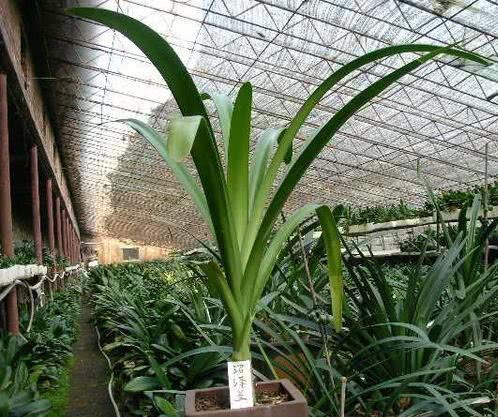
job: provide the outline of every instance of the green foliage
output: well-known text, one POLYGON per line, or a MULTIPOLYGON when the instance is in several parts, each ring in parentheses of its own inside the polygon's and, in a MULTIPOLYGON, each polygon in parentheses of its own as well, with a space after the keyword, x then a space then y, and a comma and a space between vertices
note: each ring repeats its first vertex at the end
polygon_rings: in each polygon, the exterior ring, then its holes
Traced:
MULTIPOLYGON (((450 212, 464 207, 468 207, 472 205, 475 195, 480 193, 483 203, 484 201, 484 193, 485 191, 483 186, 475 186, 466 190, 447 190, 439 192, 435 197, 435 199, 429 199, 425 204, 426 210, 435 211, 435 205, 437 205, 441 211, 445 211, 450 212)), ((488 186, 488 205, 492 207, 498 205, 498 182, 494 182, 488 186)))
MULTIPOLYGON (((5 334, 0 336, 0 417, 38 417, 57 414, 48 414, 51 409, 51 400, 55 399, 59 403, 60 397, 65 395, 67 400, 67 383, 68 362, 71 356, 71 346, 76 336, 76 321, 79 311, 80 286, 74 283, 69 285, 62 291, 56 293, 51 301, 45 306, 37 310, 31 331, 22 337, 5 334), (58 395, 53 393, 59 391, 58 395)), ((28 312, 22 309, 21 316, 21 331, 25 328, 28 318, 28 312)))
POLYGON ((424 251, 434 251, 438 249, 438 243, 440 245, 444 243, 444 237, 441 233, 439 237, 436 230, 428 228, 424 232, 417 235, 409 237, 399 242, 399 245, 401 252, 415 252, 420 253, 424 251))
MULTIPOLYGON (((343 307, 345 320, 341 333, 333 332, 330 299, 328 295, 329 276, 324 259, 326 252, 321 239, 301 247, 299 238, 289 239, 259 304, 250 346, 255 372, 269 378, 290 377, 308 398, 312 416, 320 417, 339 414, 341 376, 347 377, 346 415, 350 417, 374 416, 379 417, 440 415, 445 417, 494 416, 496 406, 496 378, 498 371, 497 305, 498 281, 497 264, 485 269, 482 263, 484 235, 491 234, 495 224, 486 228, 474 227, 463 221, 455 228, 442 227, 447 250, 429 265, 422 258, 418 263, 393 266, 379 265, 367 259, 347 265, 344 275, 347 297, 343 307)), ((118 379, 116 391, 127 390, 122 402, 136 415, 158 416, 166 412, 175 413, 177 394, 186 389, 226 383, 224 360, 233 350, 229 347, 230 333, 223 306, 203 290, 206 277, 196 263, 197 255, 152 268, 154 264, 138 264, 98 268, 94 271, 96 304, 107 344, 105 349, 111 354, 118 379), (149 278, 153 291, 147 290, 149 278)), ((480 202, 477 198, 468 215, 476 221, 480 202)), ((300 227, 303 233, 316 227, 316 223, 300 227)))
MULTIPOLYGON (((435 213, 435 204, 437 204, 440 210, 444 212, 451 212, 471 205, 476 194, 480 194, 484 196, 484 187, 480 186, 476 186, 465 190, 444 190, 437 193, 433 199, 428 198, 420 208, 408 206, 402 199, 398 205, 379 205, 368 207, 348 207, 345 218, 348 225, 356 225, 370 223, 378 223, 431 216, 435 213)), ((488 185, 488 207, 493 207, 498 205, 498 182, 488 185)))
POLYGON ((183 263, 173 262, 150 262, 139 264, 126 264, 100 267, 91 271, 96 316, 103 339, 103 349, 111 358, 116 379, 115 391, 123 404, 137 415, 155 415, 165 407, 167 399, 148 391, 160 389, 177 391, 226 384, 226 369, 225 362, 231 350, 226 352, 220 351, 219 345, 225 343, 229 335, 225 310, 219 301, 206 297, 200 277, 183 263))
POLYGON ((61 417, 66 416, 69 405, 70 397, 70 372, 74 362, 73 356, 66 361, 64 368, 60 371, 57 386, 43 393, 43 398, 47 399, 51 405, 50 411, 46 417, 61 417))
POLYGON ((323 327, 331 320, 326 313, 329 308, 323 296, 323 287, 327 281, 319 261, 324 254, 319 242, 306 249, 309 267, 313 277, 313 292, 304 278, 303 258, 295 247, 289 247, 272 280, 272 291, 279 293, 272 296, 265 316, 256 325, 268 357, 286 358, 270 364, 295 379, 306 394, 315 415, 328 415, 337 411, 339 387, 337 381, 341 375, 348 378, 347 415, 360 416, 476 415, 491 416, 496 414, 497 335, 496 327, 498 279, 496 263, 485 270, 482 262, 485 237, 493 232, 496 223, 484 228, 475 227, 480 203, 477 198, 469 213, 470 223, 461 221, 457 228, 442 227, 447 236, 443 242, 449 248, 431 265, 424 265, 423 258, 417 264, 394 267, 383 267, 365 259, 360 265, 349 265, 345 278, 348 300, 345 310, 345 329, 340 336, 323 327), (328 341, 330 357, 324 347, 323 335, 328 341))
MULTIPOLYGON (((24 240, 15 245, 14 251, 14 257, 4 257, 0 251, 0 268, 6 268, 15 265, 24 265, 37 264, 36 259, 36 255, 33 241, 24 240)), ((53 265, 59 268, 63 268, 69 266, 69 262, 68 259, 62 256, 55 256, 49 252, 48 248, 43 248, 43 264, 48 266, 53 265)))
POLYGON ((408 206, 402 199, 399 204, 386 206, 380 205, 369 207, 348 208, 346 218, 347 224, 352 225, 356 225, 370 223, 381 223, 385 222, 429 216, 432 214, 432 209, 425 208, 416 208, 408 206))
MULTIPOLYGON (((71 348, 77 335, 77 322, 80 310, 80 304, 81 288, 79 283, 69 282, 64 290, 54 293, 53 299, 48 301, 46 305, 37 310, 31 331, 25 334, 27 341, 27 347, 30 353, 27 359, 30 370, 34 372, 39 372, 39 386, 41 390, 48 390, 57 387, 61 374, 65 369, 67 360, 72 354, 71 348)), ((23 311, 21 316, 22 324, 27 322, 27 311, 23 311)))
POLYGON ((337 382, 342 375, 347 378, 346 415, 351 416, 413 416, 432 415, 455 416, 491 416, 496 414, 496 377, 498 369, 498 339, 496 328, 498 282, 497 263, 485 269, 482 261, 485 237, 495 229, 496 222, 484 228, 476 227, 480 201, 478 195, 469 212, 470 222, 461 221, 452 231, 442 224, 447 250, 430 265, 425 265, 422 257, 417 264, 385 267, 365 258, 361 263, 346 263, 345 283, 348 296, 345 312, 345 328, 340 335, 323 326, 331 320, 325 312, 329 309, 322 292, 327 279, 320 261, 324 253, 318 241, 305 250, 313 280, 311 285, 304 280, 303 255, 293 247, 289 247, 272 280, 272 290, 279 293, 271 298, 260 321, 256 322, 261 343, 270 359, 268 366, 284 372, 296 381, 308 398, 314 415, 323 416, 338 412, 340 386, 337 382))
MULTIPOLYGON (((189 73, 171 46, 157 33, 137 20, 109 10, 89 8, 69 9, 73 15, 93 20, 121 33, 133 42, 149 59, 161 75, 171 91, 183 116, 173 121, 167 140, 151 127, 137 120, 127 120, 128 124, 153 145, 190 195, 210 228, 220 255, 204 267, 210 286, 215 288, 228 313, 233 331, 234 360, 244 360, 250 357, 249 345, 251 330, 257 306, 279 256, 282 245, 291 235, 299 224, 314 214, 320 205, 309 204, 288 216, 288 222, 274 232, 274 227, 290 195, 320 152, 357 111, 403 77, 440 54, 446 54, 488 65, 488 61, 476 55, 456 49, 419 44, 392 46, 368 53, 345 65, 331 75, 311 94, 281 134, 263 134, 256 146, 258 150, 251 158, 250 147, 252 88, 250 82, 241 85, 234 103, 227 97, 199 93, 189 73), (415 52, 423 55, 377 80, 338 110, 315 134, 305 141, 297 155, 293 156, 293 141, 310 114, 326 94, 355 71, 378 60, 406 52, 415 52), (214 101, 220 116, 223 139, 217 142, 203 100, 210 98, 214 101), (190 152, 199 178, 193 178, 182 162, 190 152), (219 147, 225 150, 223 165, 219 147)), ((337 253, 340 244, 336 232, 331 231, 334 241, 324 247, 337 253)), ((322 227, 335 227, 335 222, 327 221, 322 227)), ((342 269, 336 265, 330 268, 331 274, 342 269)), ((336 282, 343 277, 336 275, 329 279, 336 282)), ((331 294, 336 300, 343 295, 331 294)), ((337 260, 333 253, 328 257, 337 260)), ((336 308, 336 315, 343 311, 336 308)))
POLYGON ((0 339, 0 416, 4 417, 25 416, 44 416, 50 408, 50 403, 46 400, 41 399, 37 387, 39 373, 30 373, 28 367, 24 358, 26 354, 25 344, 20 337, 3 335, 0 339))

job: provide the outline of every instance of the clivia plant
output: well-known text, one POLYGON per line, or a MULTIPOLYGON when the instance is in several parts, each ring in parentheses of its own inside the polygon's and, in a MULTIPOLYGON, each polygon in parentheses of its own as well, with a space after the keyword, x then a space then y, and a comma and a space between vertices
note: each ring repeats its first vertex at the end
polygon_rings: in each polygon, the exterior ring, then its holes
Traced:
POLYGON ((166 137, 141 121, 132 119, 123 120, 153 145, 189 194, 210 230, 220 255, 204 266, 210 288, 215 290, 224 305, 229 316, 233 332, 233 362, 250 360, 251 329, 257 306, 283 245, 301 223, 316 214, 322 226, 323 239, 326 246, 332 303, 333 326, 337 332, 341 330, 343 294, 340 239, 333 213, 326 205, 308 204, 298 209, 276 228, 276 224, 288 198, 317 156, 345 123, 362 107, 404 76, 441 54, 449 55, 487 65, 487 61, 479 56, 454 48, 420 44, 391 46, 368 53, 346 64, 323 81, 307 99, 287 126, 269 128, 259 137, 254 152, 250 154, 251 132, 252 88, 250 83, 242 84, 233 102, 228 96, 218 93, 200 94, 185 66, 166 40, 146 25, 128 16, 104 9, 86 8, 69 9, 70 14, 98 22, 121 33, 129 39, 145 54, 162 76, 174 96, 182 115, 171 121, 166 137), (298 155, 293 155, 293 141, 309 115, 325 94, 360 68, 387 57, 402 53, 418 53, 419 57, 381 78, 355 96, 337 112, 301 146, 298 155), (212 100, 217 110, 221 128, 221 138, 217 138, 205 107, 206 100, 212 100), (193 177, 183 163, 190 153, 199 178, 193 177), (283 176, 277 185, 277 179, 281 172, 283 176))

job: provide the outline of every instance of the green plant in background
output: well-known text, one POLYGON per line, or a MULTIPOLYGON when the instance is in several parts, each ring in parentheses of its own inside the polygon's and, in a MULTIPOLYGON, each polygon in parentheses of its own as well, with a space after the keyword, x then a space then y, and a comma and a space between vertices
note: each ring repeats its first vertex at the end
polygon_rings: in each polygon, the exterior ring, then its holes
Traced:
POLYGON ((177 393, 187 389, 207 387, 226 384, 226 372, 225 361, 229 357, 228 342, 230 333, 225 310, 219 301, 209 298, 201 282, 205 278, 195 274, 184 264, 173 259, 166 262, 149 262, 138 264, 103 266, 91 271, 92 291, 97 321, 102 337, 103 349, 109 356, 113 364, 115 394, 126 410, 135 415, 156 415, 172 404, 165 398, 165 392, 155 394, 154 390, 165 390, 177 393))
MULTIPOLYGON (((76 321, 79 315, 80 283, 70 282, 63 291, 55 293, 52 300, 46 305, 35 312, 32 329, 29 333, 25 331, 29 318, 29 313, 25 308, 21 309, 21 330, 25 336, 0 335, 0 416, 5 417, 36 417, 46 416, 51 412, 52 405, 51 400, 56 399, 60 402, 63 396, 68 401, 68 387, 67 383, 68 363, 71 357, 71 346, 76 336, 77 330, 76 321), (64 386, 60 386, 62 375, 66 375, 66 382, 64 386)), ((63 403, 57 405, 63 408, 63 403)), ((21 259, 29 259, 29 256, 21 259)))
MULTIPOLYGON (((80 312, 81 282, 68 282, 63 291, 55 292, 52 299, 44 306, 36 311, 31 331, 25 334, 27 345, 29 349, 28 364, 31 371, 39 373, 38 385, 42 391, 47 391, 57 387, 61 373, 64 371, 67 361, 72 355, 72 345, 77 335, 77 322, 80 312)), ((25 329, 28 319, 28 312, 24 308, 21 313, 21 331, 25 329)))
POLYGON ((152 128, 139 121, 127 120, 128 124, 147 139, 158 151, 193 199, 216 240, 220 255, 218 259, 204 266, 211 287, 223 301, 231 320, 233 331, 234 361, 250 358, 249 345, 251 326, 257 304, 273 269, 282 245, 301 222, 316 212, 321 222, 329 259, 330 285, 334 299, 332 304, 335 327, 338 331, 341 325, 342 285, 339 240, 334 218, 330 210, 326 206, 308 205, 294 212, 276 232, 273 228, 290 194, 322 149, 355 112, 402 77, 440 54, 447 54, 487 65, 487 61, 473 54, 451 48, 442 48, 429 45, 403 45, 381 49, 365 55, 344 66, 325 80, 305 102, 287 128, 271 128, 265 131, 258 142, 251 162, 249 153, 252 92, 251 84, 245 82, 240 89, 234 103, 225 95, 215 94, 201 96, 185 67, 169 44, 158 34, 137 20, 108 10, 88 8, 70 9, 73 15, 94 20, 120 32, 134 42, 151 61, 163 77, 184 116, 172 121, 167 140, 152 128), (292 142, 309 114, 326 93, 356 70, 377 60, 404 52, 427 53, 374 83, 356 96, 340 110, 306 142, 297 156, 292 158, 292 142), (218 110, 222 133, 225 162, 224 168, 212 127, 203 101, 212 99, 218 110), (202 189, 182 163, 189 152, 195 164, 202 189), (273 188, 284 161, 290 165, 272 196, 273 188))
POLYGON ((424 265, 424 253, 417 263, 386 267, 366 258, 346 262, 345 285, 348 296, 344 314, 345 322, 344 331, 339 335, 327 329, 326 338, 332 353, 329 361, 324 360, 321 314, 329 308, 323 294, 324 270, 314 265, 323 254, 318 240, 305 251, 313 278, 312 286, 289 276, 299 275, 303 267, 303 255, 289 250, 274 272, 271 290, 279 294, 266 293, 270 301, 264 315, 255 323, 256 331, 268 358, 269 366, 293 379, 308 398, 313 416, 328 416, 338 412, 337 394, 341 387, 331 382, 332 377, 347 377, 346 415, 355 417, 372 416, 385 417, 404 416, 496 416, 496 379, 498 368, 497 320, 498 264, 493 264, 486 269, 482 261, 486 236, 496 227, 496 222, 481 230, 477 227, 480 199, 478 195, 468 213, 470 221, 461 221, 458 227, 448 230, 447 250, 429 265, 424 265))
POLYGON ((434 251, 438 249, 438 241, 440 245, 444 240, 442 235, 438 236, 436 230, 429 228, 424 231, 424 232, 414 236, 409 237, 399 242, 399 247, 401 252, 413 252, 434 251))
POLYGON ((486 191, 488 196, 488 208, 498 205, 498 182, 493 183, 488 185, 487 190, 486 190, 484 186, 477 186, 464 190, 447 190, 441 191, 429 198, 425 204, 426 210, 432 212, 436 211, 436 206, 442 211, 449 212, 471 206, 474 200, 475 195, 480 194, 484 205, 484 195, 486 191))
MULTIPOLYGON (((483 203, 485 190, 484 186, 475 186, 471 188, 458 190, 446 190, 440 191, 434 194, 434 198, 427 198, 422 207, 417 207, 409 206, 402 199, 398 205, 379 205, 363 207, 348 207, 346 211, 345 219, 346 225, 357 225, 369 223, 378 223, 431 216, 436 212, 435 207, 435 203, 442 212, 452 212, 471 205, 476 194, 481 194, 483 203)), ((488 197, 488 209, 498 205, 498 181, 488 185, 487 191, 488 197)))
MULTIPOLYGON (((286 242, 259 305, 250 348, 255 372, 263 378, 289 377, 307 397, 313 417, 340 415, 340 376, 347 377, 346 415, 350 417, 418 417, 429 415, 468 417, 490 417, 495 415, 493 399, 498 368, 496 364, 496 318, 498 308, 494 302, 498 289, 496 264, 485 271, 481 262, 471 264, 472 283, 466 283, 465 298, 458 288, 464 262, 476 252, 483 253, 479 229, 475 229, 474 245, 468 245, 469 231, 464 235, 456 228, 449 231, 451 239, 448 250, 428 265, 423 261, 392 266, 380 265, 366 259, 345 261, 344 281, 348 296, 344 311, 344 330, 339 334, 330 327, 328 280, 323 241, 315 240, 301 246, 298 234, 286 242)), ((97 319, 105 344, 104 348, 112 358, 116 381, 115 390, 125 408, 133 415, 169 415, 175 407, 181 409, 182 390, 226 384, 224 362, 230 354, 231 331, 222 303, 210 297, 201 284, 206 278, 194 261, 203 261, 206 255, 198 251, 197 255, 183 256, 177 261, 99 267, 91 272, 94 283, 92 290, 97 309, 97 319), (174 324, 181 328, 183 335, 174 333, 174 324)), ((301 226, 302 235, 319 227, 315 221, 301 226)))
MULTIPOLYGON (((24 241, 17 242, 14 249, 14 256, 10 257, 2 256, 0 251, 0 268, 6 268, 15 265, 30 265, 37 264, 34 243, 33 241, 23 240, 24 241)), ((43 265, 49 266, 53 265, 60 269, 69 266, 69 260, 63 256, 53 256, 48 249, 44 247, 42 252, 43 256, 43 265)))
POLYGON ((30 416, 37 417, 45 416, 50 408, 50 404, 47 400, 41 399, 37 387, 39 373, 30 373, 25 358, 26 353, 25 344, 20 337, 11 335, 4 335, 0 337, 0 417, 26 417, 30 416))
POLYGON ((354 225, 370 223, 379 223, 428 216, 433 212, 426 209, 428 208, 416 208, 408 206, 402 199, 399 204, 386 206, 382 205, 370 206, 372 207, 349 208, 347 212, 346 220, 349 225, 354 225))

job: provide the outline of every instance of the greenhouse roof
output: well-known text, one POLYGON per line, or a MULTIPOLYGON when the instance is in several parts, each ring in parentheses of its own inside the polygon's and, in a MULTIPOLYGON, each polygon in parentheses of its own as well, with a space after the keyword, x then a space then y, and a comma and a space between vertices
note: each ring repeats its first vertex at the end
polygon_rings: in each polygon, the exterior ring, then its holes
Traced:
MULTIPOLYGON (((193 75, 200 91, 235 93, 243 81, 250 81, 254 86, 253 136, 270 126, 285 126, 305 99, 326 76, 354 58, 372 50, 389 45, 414 42, 457 46, 480 53, 498 62, 498 1, 484 0, 107 0, 92 3, 135 17, 164 35, 176 50, 193 75)), ((178 110, 160 76, 139 50, 121 35, 104 27, 67 16, 55 0, 42 1, 47 53, 55 82, 51 84, 57 111, 56 127, 71 182, 80 224, 84 233, 129 238, 147 243, 184 247, 192 245, 193 237, 204 239, 207 232, 186 195, 152 148, 122 124, 109 122, 129 117, 138 118, 164 130, 167 122, 178 110)), ((401 198, 416 205, 424 200, 424 192, 417 175, 418 167, 435 189, 462 188, 483 183, 486 169, 485 154, 488 143, 489 176, 498 175, 498 81, 491 71, 470 67, 455 59, 438 59, 407 76, 360 111, 340 132, 322 153, 289 201, 289 209, 312 200, 360 206, 397 203, 401 198)), ((353 96, 380 77, 414 57, 406 54, 378 62, 357 73, 325 97, 300 134, 303 140, 353 96)))

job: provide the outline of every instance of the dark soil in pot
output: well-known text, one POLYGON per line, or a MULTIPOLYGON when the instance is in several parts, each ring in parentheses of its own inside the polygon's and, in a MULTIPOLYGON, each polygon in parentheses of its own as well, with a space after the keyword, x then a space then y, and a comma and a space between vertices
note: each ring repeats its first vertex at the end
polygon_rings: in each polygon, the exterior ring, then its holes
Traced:
POLYGON ((188 391, 185 404, 185 413, 186 417, 199 417, 203 416, 216 417, 220 416, 227 417, 249 416, 254 417, 308 417, 308 410, 305 398, 293 384, 288 379, 276 380, 278 381, 260 382, 255 385, 256 405, 252 407, 241 409, 230 409, 229 391, 227 387, 222 387, 188 391))
MULTIPOLYGON (((229 399, 228 397, 209 397, 197 397, 195 407, 197 412, 198 411, 225 410, 230 408, 229 399)), ((289 401, 290 397, 288 393, 276 391, 265 391, 256 393, 256 406, 267 405, 275 405, 289 401)))

